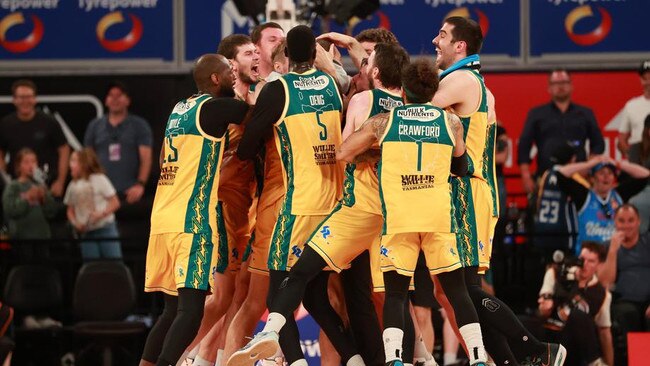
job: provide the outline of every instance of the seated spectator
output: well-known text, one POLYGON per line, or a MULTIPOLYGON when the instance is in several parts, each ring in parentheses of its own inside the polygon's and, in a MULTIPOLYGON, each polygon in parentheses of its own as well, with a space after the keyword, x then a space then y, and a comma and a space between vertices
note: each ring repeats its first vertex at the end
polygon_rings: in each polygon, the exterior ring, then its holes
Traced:
POLYGON ((568 164, 558 169, 565 178, 584 171, 590 171, 591 190, 570 179, 559 179, 558 182, 563 190, 567 192, 578 209, 578 239, 574 253, 579 253, 581 242, 586 240, 599 242, 604 244, 609 241, 614 231, 614 212, 618 207, 645 188, 650 175, 650 171, 644 167, 627 161, 617 162, 606 156, 600 156, 584 162, 568 164), (622 177, 620 182, 616 182, 619 169, 630 177, 622 177))
POLYGON ((92 149, 84 148, 83 150, 73 152, 70 161, 70 171, 73 179, 66 190, 64 202, 67 206, 67 218, 81 238, 81 253, 84 261, 103 258, 114 259, 121 259, 122 255, 114 213, 120 206, 115 189, 105 174, 92 149))
MULTIPOLYGON (((35 173, 38 167, 38 162, 36 154, 32 149, 24 148, 15 155, 15 171, 17 179, 12 181, 5 189, 3 193, 3 207, 8 224, 10 240, 18 240, 50 239, 51 235, 48 219, 56 214, 57 206, 51 193, 35 173)), ((17 245, 21 260, 31 260, 37 253, 39 257, 46 257, 49 251, 43 243, 33 243, 23 242, 17 245)))
MULTIPOLYGON (((551 258, 551 253, 555 250, 561 250, 567 252, 575 247, 576 237, 578 231, 577 224, 577 211, 574 202, 565 190, 560 186, 558 176, 562 176, 559 169, 567 164, 574 163, 576 159, 576 149, 568 143, 563 143, 555 147, 549 161, 554 165, 543 173, 539 181, 539 188, 536 199, 536 209, 534 219, 534 243, 542 252, 547 260, 551 258)), ((577 173, 570 178, 588 189, 590 184, 577 173)))
MULTIPOLYGON (((629 151, 629 161, 643 166, 650 169, 650 114, 645 118, 641 141, 631 145, 629 151)), ((649 220, 650 216, 650 185, 647 185, 643 191, 630 199, 630 203, 634 204, 637 208, 640 214, 641 220, 640 232, 646 232, 650 228, 650 224, 649 220)), ((650 72, 647 72, 648 76, 650 77, 650 72)))
MULTIPOLYGON (((612 306, 612 316, 615 326, 619 329, 617 333, 620 338, 620 342, 626 345, 626 336, 627 332, 644 331, 650 331, 650 233, 646 232, 642 234, 639 231, 640 219, 636 207, 630 204, 624 204, 616 210, 615 215, 616 232, 612 235, 606 261, 599 273, 599 277, 604 286, 615 284, 614 291, 614 300, 612 306)), ((616 354, 616 365, 623 365, 626 359, 626 346, 621 348, 622 355, 616 354)))
POLYGON ((587 241, 583 243, 580 258, 583 262, 582 267, 574 267, 557 264, 549 267, 545 275, 538 302, 540 314, 546 321, 545 328, 555 333, 558 339, 567 349, 567 358, 566 365, 613 365, 613 348, 610 328, 611 324, 610 314, 611 294, 599 281, 596 273, 606 259, 606 249, 597 243, 587 241))

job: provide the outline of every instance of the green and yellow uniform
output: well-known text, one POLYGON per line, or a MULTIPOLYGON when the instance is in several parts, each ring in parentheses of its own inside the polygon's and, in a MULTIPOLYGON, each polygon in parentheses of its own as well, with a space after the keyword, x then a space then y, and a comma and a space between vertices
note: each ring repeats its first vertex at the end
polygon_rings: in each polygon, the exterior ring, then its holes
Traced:
POLYGON ((163 161, 151 215, 151 230, 146 265, 145 292, 160 291, 176 296, 178 288, 190 288, 208 290, 212 282, 212 271, 215 270, 217 256, 228 255, 214 250, 214 243, 218 243, 217 210, 218 199, 217 194, 221 162, 226 138, 215 138, 205 133, 201 128, 199 121, 199 114, 204 103, 212 99, 211 95, 203 94, 188 98, 176 104, 168 119, 162 153, 163 161))
POLYGON ((452 182, 452 193, 454 204, 456 208, 456 219, 458 227, 458 250, 463 266, 478 266, 480 271, 484 271, 489 268, 493 236, 499 212, 496 185, 496 169, 494 159, 494 148, 496 140, 496 123, 488 123, 487 91, 482 77, 476 70, 462 68, 456 72, 470 72, 481 88, 481 100, 476 110, 468 115, 459 115, 464 128, 464 135, 469 163, 468 175, 464 177, 453 177, 452 182))
MULTIPOLYGON (((318 227, 309 240, 309 245, 323 258, 330 268, 338 272, 349 266, 350 262, 365 250, 379 249, 379 241, 383 220, 379 195, 379 186, 375 163, 364 162, 355 164, 351 163, 346 165, 343 198, 325 220, 318 227)), ((374 89, 366 92, 371 101, 369 111, 363 119, 365 120, 377 114, 388 112, 397 106, 403 105, 402 97, 379 89, 374 89)), ((373 282, 383 288, 383 278, 373 275, 373 282)))
POLYGON ((446 112, 428 104, 410 104, 396 108, 392 111, 384 133, 380 140, 381 156, 378 170, 380 196, 384 220, 380 258, 382 271, 394 270, 403 275, 412 276, 415 269, 420 249, 424 252, 429 272, 434 274, 453 270, 461 266, 456 249, 456 228, 451 197, 450 171, 455 141, 446 112))
POLYGON ((281 117, 274 125, 274 138, 282 165, 284 185, 286 192, 274 230, 269 250, 268 268, 274 270, 288 271, 300 255, 307 240, 317 226, 334 207, 341 194, 343 172, 342 165, 336 161, 336 149, 341 143, 341 120, 342 102, 334 80, 325 73, 313 69, 301 74, 292 72, 283 76, 279 80, 284 88, 285 104, 281 117))

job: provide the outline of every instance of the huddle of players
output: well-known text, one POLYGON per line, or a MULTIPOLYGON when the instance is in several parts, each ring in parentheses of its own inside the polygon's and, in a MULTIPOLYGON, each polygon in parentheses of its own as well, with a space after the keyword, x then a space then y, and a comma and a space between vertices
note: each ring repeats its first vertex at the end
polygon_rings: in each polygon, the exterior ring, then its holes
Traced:
MULTIPOLYGON (((506 305, 481 290, 479 273, 489 266, 491 240, 498 211, 493 162, 495 131, 494 100, 479 74, 482 37, 478 24, 462 17, 447 18, 435 40, 437 65, 426 59, 410 62, 407 52, 395 42, 376 44, 358 78, 366 79, 371 88, 350 98, 343 133, 341 129, 344 103, 338 86, 350 81, 317 44, 310 28, 299 25, 288 32, 285 43, 282 29, 271 22, 255 29, 250 38, 237 34, 222 39, 217 55, 204 55, 198 60, 193 74, 200 93, 178 103, 169 118, 161 158, 161 175, 152 214, 152 230, 147 259, 145 291, 163 291, 166 307, 147 340, 140 365, 172 365, 200 343, 193 365, 211 365, 217 349, 223 349, 222 359, 235 366, 274 356, 280 347, 288 365, 305 365, 293 313, 301 302, 323 329, 346 365, 373 364, 360 356, 354 340, 330 304, 327 293, 328 269, 340 272, 365 250, 372 254, 374 287, 384 291, 383 338, 386 365, 411 364, 414 359, 412 325, 406 295, 421 250, 436 285, 436 295, 454 322, 473 366, 487 364, 484 342, 497 364, 517 365, 520 359, 557 366, 563 364, 565 351, 561 345, 540 343, 524 329, 506 305), (265 328, 244 346, 245 336, 250 335, 266 306, 270 310, 265 328), (237 72, 233 86, 230 73, 232 64, 237 72), (215 293, 205 299, 210 286, 215 293)), ((328 35, 336 45, 349 46, 344 35, 328 35)), ((427 354, 420 362, 432 366, 436 362, 427 354)), ((352 80, 351 88, 364 83, 352 80)))

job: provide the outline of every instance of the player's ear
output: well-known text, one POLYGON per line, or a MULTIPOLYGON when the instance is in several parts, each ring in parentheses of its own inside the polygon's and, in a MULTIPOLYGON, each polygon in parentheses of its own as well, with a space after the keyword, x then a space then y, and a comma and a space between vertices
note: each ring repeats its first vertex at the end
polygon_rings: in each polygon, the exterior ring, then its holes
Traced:
POLYGON ((213 84, 217 86, 220 84, 220 79, 218 74, 216 73, 212 73, 210 76, 210 78, 213 84))

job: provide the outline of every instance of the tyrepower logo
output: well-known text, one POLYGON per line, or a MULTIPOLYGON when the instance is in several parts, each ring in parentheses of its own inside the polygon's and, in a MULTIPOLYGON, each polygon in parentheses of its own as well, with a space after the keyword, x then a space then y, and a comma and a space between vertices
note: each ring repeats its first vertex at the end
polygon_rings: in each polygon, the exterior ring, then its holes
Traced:
MULTIPOLYGON (((481 29, 483 37, 485 38, 488 32, 490 24, 489 19, 485 14, 485 13, 478 9, 474 8, 473 11, 476 15, 478 19, 477 21, 481 29)), ((467 18, 471 18, 471 14, 468 7, 460 7, 448 12, 443 19, 446 19, 453 16, 457 16, 467 18)))
POLYGON ((604 8, 599 6, 597 7, 601 19, 599 25, 591 31, 586 33, 576 33, 575 28, 578 22, 586 18, 595 17, 591 5, 582 5, 572 10, 565 19, 565 29, 569 38, 576 44, 582 46, 590 46, 598 43, 607 37, 612 27, 612 20, 611 16, 604 8))
POLYGON ((22 12, 16 12, 9 14, 0 20, 0 45, 8 51, 12 53, 24 53, 36 47, 42 40, 44 33, 44 27, 40 18, 33 14, 29 16, 30 22, 26 21, 25 17, 22 12), (8 36, 12 28, 16 29, 19 31, 24 27, 29 27, 31 22, 31 32, 21 39, 14 40, 10 40, 8 36))
POLYGON ((96 32, 98 40, 102 47, 111 52, 123 52, 132 48, 142 39, 143 30, 142 20, 133 14, 128 13, 128 17, 130 21, 131 25, 130 31, 124 36, 118 39, 108 39, 107 33, 110 28, 118 25, 127 22, 121 11, 116 11, 108 14, 101 18, 99 22, 97 23, 96 32))

